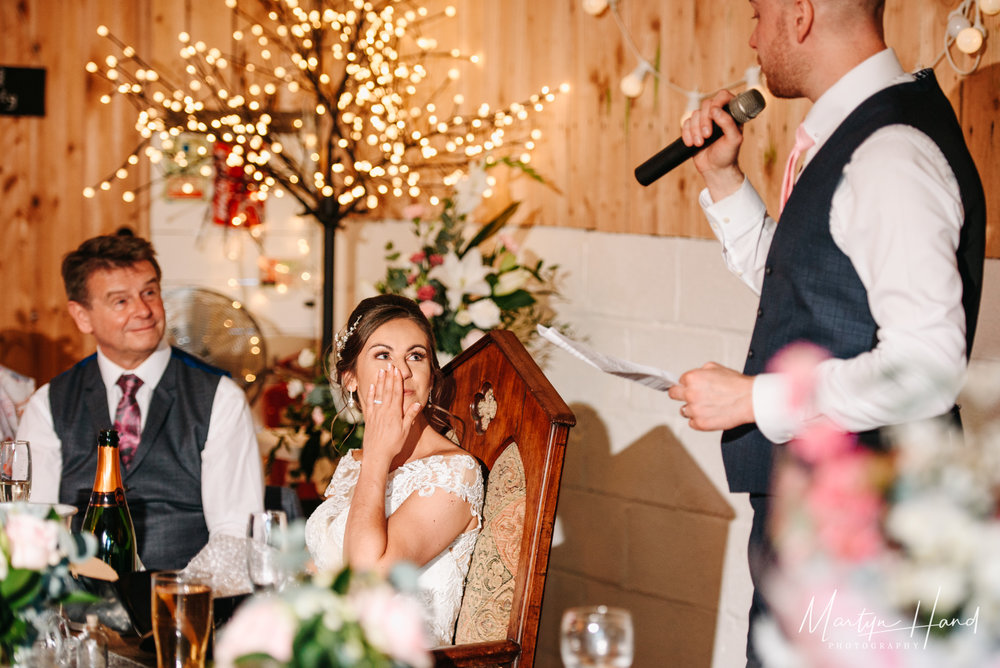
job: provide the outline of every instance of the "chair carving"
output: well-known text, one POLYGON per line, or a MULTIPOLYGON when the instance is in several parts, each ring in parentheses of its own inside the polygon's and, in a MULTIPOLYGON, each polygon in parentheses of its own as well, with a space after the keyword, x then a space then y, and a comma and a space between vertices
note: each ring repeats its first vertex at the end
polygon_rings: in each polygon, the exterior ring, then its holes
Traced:
POLYGON ((455 428, 462 447, 480 460, 489 471, 484 510, 484 524, 474 552, 458 623, 456 645, 434 649, 435 666, 501 666, 532 667, 566 442, 576 418, 514 335, 503 330, 489 333, 447 365, 444 370, 447 381, 446 408, 461 421, 455 428))

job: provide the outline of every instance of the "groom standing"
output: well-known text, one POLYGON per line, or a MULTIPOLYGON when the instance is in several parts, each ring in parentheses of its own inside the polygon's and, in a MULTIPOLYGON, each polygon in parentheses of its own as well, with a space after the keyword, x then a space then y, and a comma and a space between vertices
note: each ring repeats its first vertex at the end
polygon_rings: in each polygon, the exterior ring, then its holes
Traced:
MULTIPOLYGON (((679 410, 695 430, 723 429, 722 450, 731 492, 748 492, 754 512, 749 552, 754 587, 770 553, 765 528, 774 447, 789 441, 811 420, 824 416, 871 445, 879 442, 878 428, 949 413, 961 386, 978 314, 985 243, 985 206, 982 186, 954 113, 930 70, 907 75, 883 37, 884 0, 749 0, 757 24, 750 38, 771 92, 778 98, 806 97, 814 103, 799 129, 787 167, 778 216, 773 218, 738 166, 742 129, 720 108, 733 96, 724 91, 702 105, 683 126, 684 143, 700 147, 716 123, 725 135, 694 158, 707 186, 699 198, 713 231, 722 243, 726 263, 761 297, 743 374, 711 362, 684 374, 669 396, 684 403, 679 410), (765 371, 767 363, 784 345, 805 340, 828 349, 833 357, 819 365, 814 403, 793 413, 789 408, 789 378, 765 371)), ((763 611, 764 602, 755 589, 750 622, 763 611)), ((751 640, 747 646, 748 666, 760 665, 751 640)))

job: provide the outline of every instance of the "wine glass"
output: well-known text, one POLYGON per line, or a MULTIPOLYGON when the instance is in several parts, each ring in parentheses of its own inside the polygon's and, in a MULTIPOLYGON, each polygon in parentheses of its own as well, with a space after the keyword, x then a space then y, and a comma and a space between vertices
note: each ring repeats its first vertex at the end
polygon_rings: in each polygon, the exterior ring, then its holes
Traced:
POLYGON ((248 574, 255 592, 281 589, 285 583, 285 570, 282 561, 287 539, 287 515, 281 510, 267 510, 250 514, 247 532, 247 564, 248 574))
POLYGON ((7 502, 28 501, 30 496, 31 480, 32 472, 30 447, 28 441, 6 439, 0 445, 0 501, 7 502))
POLYGON ((592 667, 597 668, 629 668, 632 664, 634 648, 633 626, 630 613, 624 609, 602 606, 591 607, 575 607, 567 609, 562 616, 560 650, 563 663, 566 668, 592 667))

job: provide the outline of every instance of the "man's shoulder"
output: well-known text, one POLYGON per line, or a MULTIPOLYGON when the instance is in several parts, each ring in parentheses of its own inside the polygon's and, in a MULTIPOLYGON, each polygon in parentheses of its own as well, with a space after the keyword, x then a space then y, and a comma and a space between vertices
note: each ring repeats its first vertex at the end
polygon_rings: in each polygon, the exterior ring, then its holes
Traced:
POLYGON ((212 365, 197 357, 179 348, 171 346, 171 360, 183 365, 187 368, 206 373, 210 375, 224 377, 231 377, 230 373, 222 369, 212 365))

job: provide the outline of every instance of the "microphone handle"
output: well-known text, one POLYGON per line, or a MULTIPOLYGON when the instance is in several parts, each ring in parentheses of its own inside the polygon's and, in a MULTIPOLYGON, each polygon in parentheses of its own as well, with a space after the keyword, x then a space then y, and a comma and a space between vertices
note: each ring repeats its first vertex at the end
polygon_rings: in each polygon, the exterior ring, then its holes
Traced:
POLYGON ((676 140, 634 169, 635 179, 643 186, 649 185, 674 168, 691 158, 703 149, 717 140, 724 134, 722 129, 713 122, 713 130, 711 135, 704 139, 704 143, 700 146, 687 146, 681 137, 676 140))

